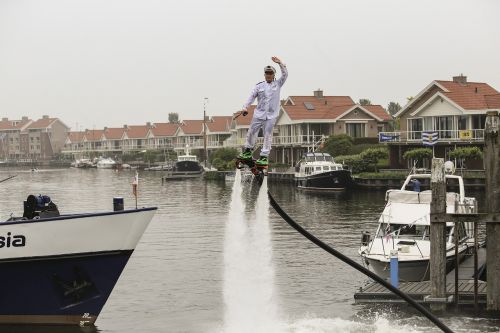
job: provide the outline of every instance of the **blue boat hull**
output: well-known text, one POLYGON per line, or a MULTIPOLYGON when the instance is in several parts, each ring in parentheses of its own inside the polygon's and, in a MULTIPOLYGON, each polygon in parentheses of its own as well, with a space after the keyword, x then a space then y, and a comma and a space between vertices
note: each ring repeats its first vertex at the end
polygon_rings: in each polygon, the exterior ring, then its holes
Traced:
POLYGON ((10 259, 0 260, 0 323, 53 324, 76 324, 82 326, 90 325, 94 323, 112 291, 133 250, 123 250, 91 253, 70 254, 55 256, 10 259))

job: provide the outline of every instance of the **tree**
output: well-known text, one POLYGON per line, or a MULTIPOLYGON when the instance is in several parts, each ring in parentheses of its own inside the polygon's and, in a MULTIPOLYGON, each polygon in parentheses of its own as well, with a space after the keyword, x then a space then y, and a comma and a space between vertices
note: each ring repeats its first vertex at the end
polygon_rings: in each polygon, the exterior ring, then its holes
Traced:
POLYGON ((458 160, 458 162, 461 168, 464 168, 466 159, 467 160, 476 160, 482 158, 482 152, 480 148, 476 147, 458 147, 450 152, 449 154, 449 158, 458 160))
POLYGON ((340 155, 346 155, 351 153, 351 149, 353 145, 353 138, 346 134, 341 134, 339 135, 334 135, 327 138, 323 146, 320 150, 323 152, 327 152, 334 157, 340 155))
POLYGON ((431 148, 415 148, 417 149, 412 149, 407 151, 403 154, 403 158, 406 160, 417 161, 417 163, 420 162, 424 163, 423 162, 424 159, 428 159, 432 158, 433 154, 431 148))
POLYGON ((372 105, 371 101, 368 99, 363 98, 359 100, 359 104, 362 105, 372 105))
POLYGON ((168 114, 169 123, 179 123, 179 117, 178 113, 172 112, 168 114))
POLYGON ((217 150, 210 155, 210 159, 211 165, 219 170, 230 170, 234 169, 234 161, 233 161, 238 154, 238 150, 234 148, 222 148, 217 150))
POLYGON ((394 117, 394 115, 402 109, 401 105, 398 103, 394 102, 390 102, 388 105, 387 110, 392 117, 394 117))
POLYGON ((387 147, 379 147, 375 148, 369 148, 365 150, 361 153, 359 155, 360 157, 369 168, 373 168, 377 173, 377 164, 379 160, 388 158, 388 151, 387 147))

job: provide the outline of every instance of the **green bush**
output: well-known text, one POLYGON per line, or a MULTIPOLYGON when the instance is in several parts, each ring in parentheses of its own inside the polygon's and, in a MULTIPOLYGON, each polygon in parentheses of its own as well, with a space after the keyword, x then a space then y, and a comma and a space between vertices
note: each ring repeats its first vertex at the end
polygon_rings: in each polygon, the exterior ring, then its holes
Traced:
POLYGON ((378 148, 384 145, 379 144, 373 144, 363 143, 365 144, 360 144, 354 145, 351 149, 350 154, 359 154, 368 149, 373 148, 378 148))
POLYGON ((425 158, 432 158, 433 154, 432 153, 432 149, 430 148, 415 148, 417 149, 412 149, 407 151, 403 154, 403 158, 407 160, 409 159, 418 160, 422 160, 425 158))
POLYGON ((335 135, 331 136, 326 139, 324 144, 320 150, 322 152, 326 152, 333 156, 346 155, 351 154, 351 149, 353 145, 353 138, 346 134, 341 134, 339 135, 335 135))
POLYGON ((238 149, 232 148, 220 148, 211 154, 209 158, 211 165, 221 171, 225 171, 232 170, 235 168, 234 160, 239 153, 238 149))
POLYGON ((449 156, 450 159, 476 160, 482 158, 483 155, 481 149, 478 147, 460 147, 450 151, 449 156))

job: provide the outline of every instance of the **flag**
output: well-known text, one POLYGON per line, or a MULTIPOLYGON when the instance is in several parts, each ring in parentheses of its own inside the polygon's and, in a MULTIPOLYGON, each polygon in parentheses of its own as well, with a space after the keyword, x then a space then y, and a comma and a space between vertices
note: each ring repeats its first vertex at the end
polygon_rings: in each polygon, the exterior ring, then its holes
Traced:
POLYGON ((427 132, 422 132, 422 142, 424 146, 432 146, 436 144, 439 138, 438 132, 436 131, 425 131, 427 132))
POLYGON ((134 178, 134 179, 132 183, 133 194, 137 199, 137 194, 138 194, 137 190, 139 181, 138 173, 137 170, 134 178))

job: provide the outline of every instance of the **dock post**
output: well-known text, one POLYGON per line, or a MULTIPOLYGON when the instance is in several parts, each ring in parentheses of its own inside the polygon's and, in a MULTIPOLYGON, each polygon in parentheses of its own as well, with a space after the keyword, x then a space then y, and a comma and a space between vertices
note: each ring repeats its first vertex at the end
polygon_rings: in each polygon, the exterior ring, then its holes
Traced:
MULTIPOLYGON (((484 159, 486 179, 486 208, 488 213, 492 214, 496 214, 500 212, 500 151, 499 126, 499 117, 497 111, 489 111, 487 114, 485 128, 485 138, 484 159)), ((500 310, 500 279, 498 278, 500 273, 500 240, 500 221, 486 221, 486 234, 487 252, 486 256, 487 268, 487 310, 497 311, 500 310)))
POLYGON ((390 275, 391 283, 395 288, 399 288, 399 282, 398 261, 398 250, 391 250, 390 253, 390 275))
POLYGON ((432 198, 430 208, 430 216, 431 220, 430 227, 430 269, 431 299, 437 300, 431 304, 432 311, 444 311, 446 308, 446 224, 445 216, 446 212, 446 186, 444 168, 444 158, 432 158, 431 183, 432 198))

